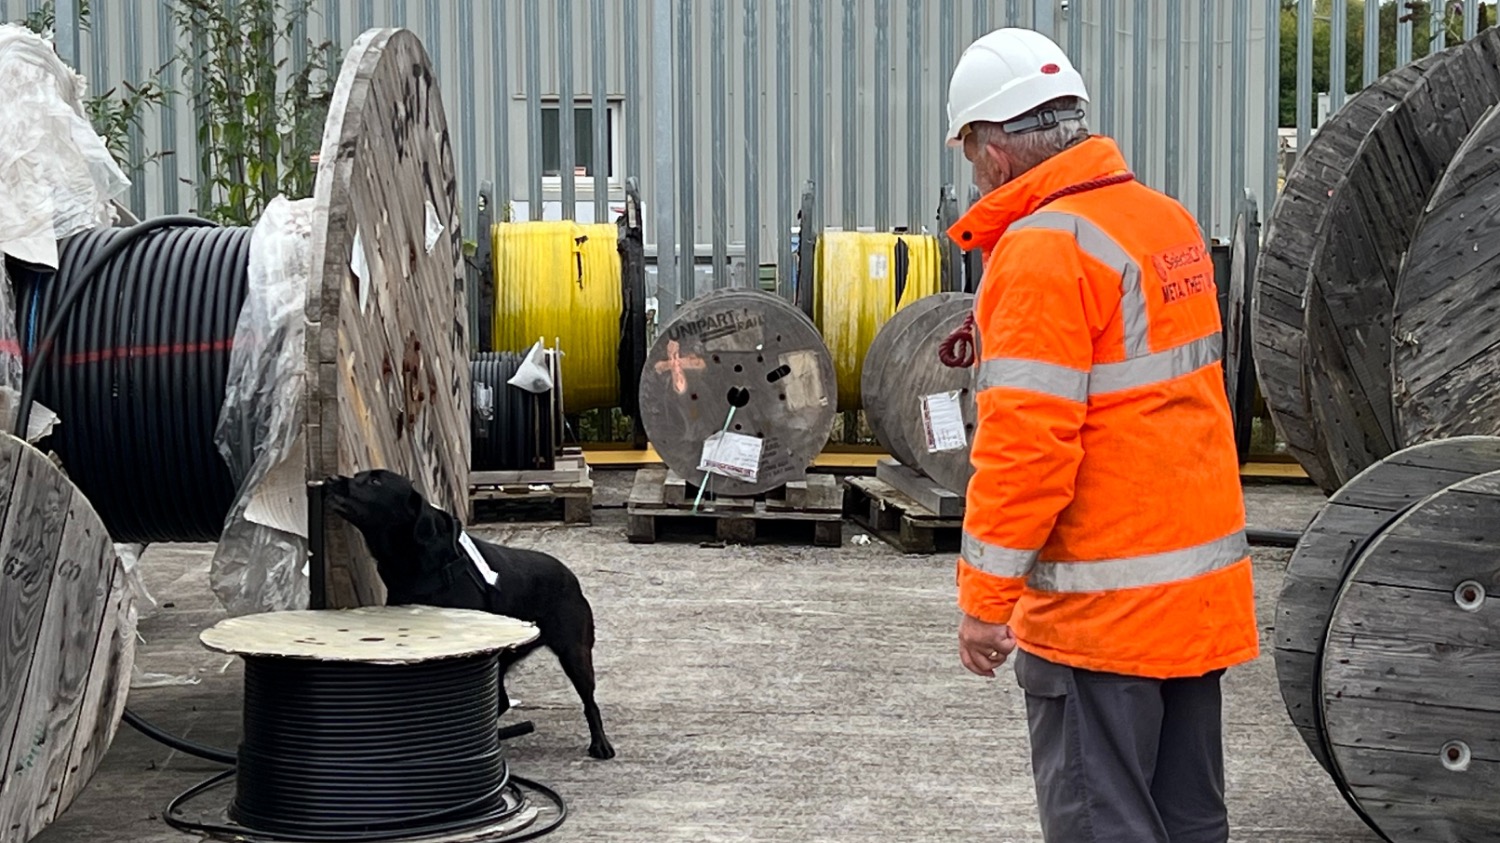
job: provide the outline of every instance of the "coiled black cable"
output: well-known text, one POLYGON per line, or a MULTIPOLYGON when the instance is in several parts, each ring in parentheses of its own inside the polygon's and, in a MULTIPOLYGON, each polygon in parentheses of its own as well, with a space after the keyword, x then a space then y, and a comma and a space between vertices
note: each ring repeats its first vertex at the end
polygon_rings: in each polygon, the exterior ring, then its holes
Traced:
POLYGON ((548 789, 511 775, 501 753, 495 722, 499 713, 498 655, 491 654, 410 664, 386 665, 256 657, 245 657, 245 697, 236 794, 228 813, 233 825, 196 822, 180 816, 185 803, 229 779, 228 771, 173 800, 164 817, 170 825, 184 832, 271 836, 288 841, 368 841, 427 836, 492 826, 519 818, 526 802, 518 786, 527 783, 557 804, 559 816, 546 826, 506 840, 530 839, 555 829, 566 818, 566 805, 548 789))
POLYGON ((251 228, 221 228, 190 217, 154 219, 133 228, 94 229, 63 240, 57 274, 33 280, 19 294, 22 343, 29 372, 22 398, 22 415, 29 418, 32 398, 54 409, 62 420, 48 441, 69 468, 70 478, 91 501, 116 542, 216 541, 237 492, 237 483, 214 443, 238 316, 246 294, 251 228))
POLYGON ((554 468, 559 426, 553 410, 555 406, 550 392, 539 394, 508 384, 524 360, 526 355, 511 352, 487 352, 474 355, 470 362, 472 382, 488 388, 489 404, 486 408, 478 397, 480 390, 476 389, 471 426, 471 468, 476 471, 495 471, 550 470, 554 468))

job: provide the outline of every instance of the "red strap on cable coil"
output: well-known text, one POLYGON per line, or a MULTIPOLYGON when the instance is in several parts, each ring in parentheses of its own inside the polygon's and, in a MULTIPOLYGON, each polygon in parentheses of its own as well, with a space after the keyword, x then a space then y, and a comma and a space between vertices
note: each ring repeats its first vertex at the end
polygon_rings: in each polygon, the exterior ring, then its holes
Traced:
MULTIPOLYGON (((977 355, 975 336, 976 325, 972 311, 966 315, 963 323, 948 336, 939 347, 938 357, 947 367, 964 368, 974 365, 977 355)), ((1044 207, 1057 199, 1103 187, 1132 181, 1135 177, 1133 173, 1125 172, 1093 179, 1063 188, 1044 198, 1037 208, 1044 207)))

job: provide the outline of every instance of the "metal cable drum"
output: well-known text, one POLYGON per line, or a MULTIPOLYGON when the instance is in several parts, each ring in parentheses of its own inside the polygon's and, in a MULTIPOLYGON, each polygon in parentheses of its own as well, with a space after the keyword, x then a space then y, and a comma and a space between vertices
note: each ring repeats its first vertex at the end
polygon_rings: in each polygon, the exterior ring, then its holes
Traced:
POLYGON ((1239 459, 1242 464, 1249 460, 1252 437, 1256 387, 1250 325, 1255 267, 1259 249, 1260 227, 1255 199, 1249 191, 1245 191, 1234 216, 1230 250, 1230 264, 1223 329, 1224 339, 1223 365, 1227 397, 1231 407, 1235 438, 1239 459))
POLYGON ((707 293, 686 303, 660 328, 641 372, 639 402, 646 434, 667 466, 690 483, 727 496, 753 496, 801 479, 829 439, 835 418, 837 380, 831 356, 812 320, 779 296, 757 290, 729 289, 707 293), (703 459, 719 442, 718 458, 740 468, 731 476, 699 470, 703 459))
POLYGON ((618 407, 634 416, 639 373, 644 360, 645 317, 643 276, 627 257, 633 253, 632 228, 611 223, 582 224, 571 221, 498 222, 491 230, 494 271, 493 350, 524 348, 538 336, 556 337, 562 354, 563 403, 569 413, 618 407))
POLYGON ((817 238, 813 316, 834 361, 838 381, 837 410, 848 413, 863 408, 862 371, 870 345, 888 319, 903 308, 941 291, 941 247, 937 238, 929 235, 850 231, 825 231, 817 238))
POLYGON ((476 471, 494 471, 551 470, 554 466, 559 437, 560 418, 552 391, 538 394, 508 383, 525 359, 525 355, 513 352, 487 352, 475 355, 470 361, 471 378, 475 391, 471 467, 476 471))
POLYGON ((901 464, 919 471, 952 492, 965 493, 972 470, 968 453, 977 415, 973 385, 974 367, 949 367, 938 358, 938 349, 946 338, 961 325, 974 306, 973 293, 947 292, 925 297, 896 312, 874 338, 864 361, 861 384, 866 419, 878 440, 901 464), (941 427, 942 418, 931 415, 933 409, 945 406, 952 411, 955 403, 963 428, 963 446, 954 448, 952 442, 929 441, 929 430, 941 427))

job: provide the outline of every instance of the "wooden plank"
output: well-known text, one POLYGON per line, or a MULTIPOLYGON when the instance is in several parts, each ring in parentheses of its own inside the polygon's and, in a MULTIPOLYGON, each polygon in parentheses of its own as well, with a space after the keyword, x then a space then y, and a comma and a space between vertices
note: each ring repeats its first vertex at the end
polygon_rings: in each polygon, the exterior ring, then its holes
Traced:
MULTIPOLYGON (((312 243, 314 265, 308 303, 308 419, 319 435, 308 440, 308 480, 383 466, 406 475, 433 505, 458 514, 469 509, 470 407, 466 294, 454 159, 437 79, 420 40, 411 31, 386 28, 366 31, 351 46, 336 83, 320 153, 312 243), (368 276, 364 282, 350 269, 356 235, 364 250, 368 276), (429 222, 443 227, 428 247, 429 222)), ((386 595, 367 551, 351 526, 316 511, 311 517, 326 521, 325 576, 329 608, 382 604, 386 595)))
POLYGON ((1495 234, 1500 222, 1500 159, 1493 152, 1500 139, 1500 108, 1490 108, 1460 146, 1435 189, 1400 268, 1393 306, 1393 400, 1398 432, 1407 441, 1456 435, 1500 433, 1500 391, 1493 388, 1500 368, 1500 333, 1494 329, 1500 320, 1500 274, 1493 270, 1500 253, 1495 234))
POLYGON ((877 478, 881 480, 919 504, 939 518, 963 518, 967 497, 962 493, 945 488, 932 479, 919 474, 908 467, 892 459, 885 459, 877 465, 877 478))
POLYGON ((1376 120, 1403 96, 1436 59, 1429 55, 1388 73, 1354 95, 1319 128, 1292 167, 1268 219, 1255 274, 1251 325, 1257 378, 1276 427, 1294 457, 1318 486, 1329 493, 1339 486, 1326 455, 1321 432, 1316 429, 1304 388, 1305 362, 1304 294, 1307 290, 1313 255, 1328 223, 1331 192, 1347 170, 1360 143, 1376 120))
POLYGON ((1325 768, 1327 760, 1313 727, 1315 716, 1314 675, 1317 668, 1314 657, 1321 644, 1340 584, 1351 561, 1350 553, 1399 511, 1452 484, 1485 471, 1500 470, 1500 438, 1472 436, 1430 441, 1402 450, 1369 468, 1336 491, 1308 527, 1289 560, 1276 606, 1274 633, 1274 658, 1281 695, 1291 720, 1325 768))
POLYGON ((47 456, 13 436, 0 435, 0 480, 5 486, 0 531, 0 694, 0 840, 29 841, 69 806, 94 772, 114 734, 126 692, 126 684, 107 681, 113 666, 128 658, 134 646, 134 603, 112 600, 112 582, 123 579, 111 539, 97 512, 47 456), (126 637, 114 634, 120 626, 129 629, 126 637))
POLYGON ((911 364, 911 358, 901 350, 903 339, 911 335, 924 335, 935 325, 944 320, 944 315, 956 308, 972 311, 974 296, 967 293, 945 292, 922 297, 894 313, 879 330, 867 349, 861 375, 861 399, 866 421, 878 442, 904 463, 914 464, 915 460, 899 421, 903 414, 910 411, 909 394, 900 392, 896 386, 902 374, 911 364))
POLYGON ((1452 484, 1411 507, 1378 536, 1356 560, 1338 596, 1329 625, 1322 662, 1321 704, 1326 748, 1336 762, 1336 778, 1374 826, 1390 839, 1417 841, 1481 840, 1500 827, 1500 741, 1500 596, 1500 470, 1452 484))
POLYGON ((1357 149, 1346 173, 1334 188, 1328 227, 1314 253, 1305 320, 1311 405, 1326 438, 1335 477, 1344 483, 1369 465, 1409 443, 1396 433, 1391 407, 1391 316, 1400 261, 1440 175, 1485 109, 1500 99, 1500 69, 1478 60, 1482 46, 1500 39, 1500 31, 1490 29, 1468 42, 1445 51, 1417 83, 1409 88, 1394 107, 1377 119, 1357 149))
POLYGON ((754 289, 727 289, 710 292, 683 305, 659 331, 648 356, 640 392, 641 420, 655 448, 668 466, 694 486, 710 483, 709 489, 729 497, 753 496, 805 477, 809 467, 827 442, 835 421, 836 388, 833 361, 817 329, 804 314, 777 296, 754 289), (710 482, 698 468, 706 440, 720 432, 761 439, 761 452, 753 481, 713 474, 710 482))
POLYGON ((850 477, 844 480, 849 493, 846 509, 857 524, 903 553, 914 554, 931 554, 940 550, 956 552, 961 538, 962 519, 943 518, 880 478, 850 477))

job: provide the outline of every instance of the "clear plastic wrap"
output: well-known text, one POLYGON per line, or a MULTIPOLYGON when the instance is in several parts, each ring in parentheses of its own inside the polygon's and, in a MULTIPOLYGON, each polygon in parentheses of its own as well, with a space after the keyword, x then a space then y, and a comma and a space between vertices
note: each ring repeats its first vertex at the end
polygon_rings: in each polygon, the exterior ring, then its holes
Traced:
POLYGON ((240 490, 229 512, 211 566, 210 585, 230 616, 305 608, 308 603, 305 443, 303 437, 305 362, 305 306, 311 268, 312 198, 292 201, 280 195, 271 201, 254 228, 249 256, 247 293, 236 328, 225 394, 215 440, 240 490))
POLYGON ((86 81, 58 57, 51 42, 18 25, 0 24, 0 93, 6 105, 5 119, 0 121, 0 194, 8 198, 0 207, 0 250, 34 262, 56 266, 56 241, 88 228, 114 224, 116 211, 111 202, 131 184, 87 118, 83 104, 86 94, 86 81))

